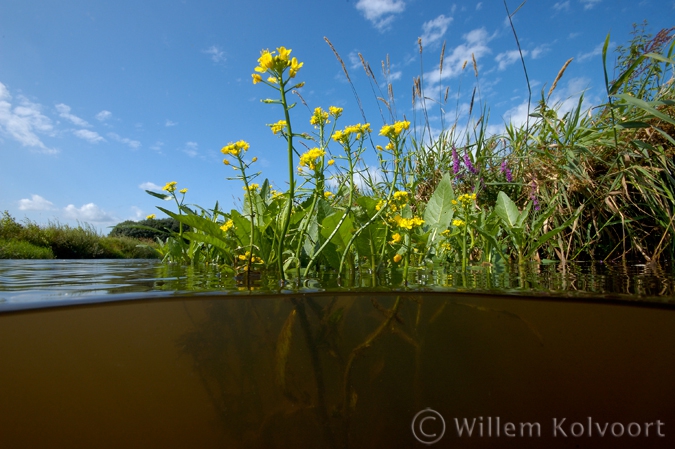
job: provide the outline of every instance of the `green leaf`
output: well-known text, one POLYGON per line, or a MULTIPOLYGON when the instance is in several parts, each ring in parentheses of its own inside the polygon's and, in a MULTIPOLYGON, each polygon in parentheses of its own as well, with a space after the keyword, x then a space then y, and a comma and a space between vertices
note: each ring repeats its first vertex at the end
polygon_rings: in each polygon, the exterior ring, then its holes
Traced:
POLYGON ((202 234, 191 232, 187 232, 182 235, 190 240, 209 244, 225 252, 226 254, 231 255, 232 248, 224 241, 214 236, 206 234, 202 234))
POLYGON ((145 190, 145 192, 154 197, 158 198, 162 200, 166 200, 171 198, 171 196, 167 194, 162 194, 154 192, 149 190, 145 190))
POLYGON ((509 229, 512 229, 518 226, 518 222, 521 215, 515 203, 509 198, 507 194, 500 190, 494 211, 509 229))
POLYGON ((452 201, 455 197, 450 177, 447 172, 442 178, 428 202, 423 217, 426 225, 435 229, 438 233, 448 228, 452 220, 454 212, 452 205, 452 201))
POLYGON ((347 215, 340 225, 343 215, 339 213, 328 216, 323 220, 321 234, 324 238, 329 239, 339 248, 346 248, 347 244, 351 238, 353 227, 352 219, 347 215), (333 233, 338 226, 340 226, 337 232, 333 233), (330 236, 334 233, 332 239, 330 236))

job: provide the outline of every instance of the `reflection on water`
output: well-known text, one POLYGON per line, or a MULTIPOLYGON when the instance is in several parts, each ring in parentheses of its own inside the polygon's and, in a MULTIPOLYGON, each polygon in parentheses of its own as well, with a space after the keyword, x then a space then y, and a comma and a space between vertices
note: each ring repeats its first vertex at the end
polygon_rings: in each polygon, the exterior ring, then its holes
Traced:
MULTIPOLYGON (((641 297, 659 301, 671 301, 675 296, 675 270, 672 266, 589 263, 534 265, 523 269, 499 267, 472 267, 465 272, 454 268, 427 268, 411 271, 407 284, 402 281, 400 272, 379 275, 367 272, 339 282, 331 275, 289 286, 296 291, 340 291, 346 289, 372 289, 382 285, 415 290, 440 289, 444 291, 473 291, 491 293, 581 296, 594 295, 641 297)), ((153 260, 0 260, 0 311, 3 303, 49 302, 67 299, 81 300, 94 298, 113 299, 111 295, 128 294, 206 292, 236 293, 250 290, 238 284, 236 279, 214 267, 198 267, 169 265, 153 260)), ((256 293, 277 293, 277 282, 263 279, 251 289, 256 293)))
MULTIPOLYGON (((675 307, 668 304, 611 303, 450 293, 371 293, 366 294, 315 293, 278 296, 198 296, 104 303, 0 313, 0 447, 137 448, 347 448, 426 447, 415 439, 410 425, 416 413, 429 407, 444 417, 447 426, 437 448, 666 448, 675 444, 675 307), (618 423, 638 436, 600 436, 594 426, 592 435, 572 436, 590 420, 601 425, 618 423), (538 434, 505 436, 508 423, 538 423, 538 434), (483 435, 458 435, 456 420, 483 422, 483 435), (554 436, 554 420, 565 420, 560 433, 554 436), (663 422, 662 437, 656 433, 656 422, 663 422), (643 430, 653 422, 649 436, 643 430)), ((442 432, 427 421, 426 434, 442 432)))

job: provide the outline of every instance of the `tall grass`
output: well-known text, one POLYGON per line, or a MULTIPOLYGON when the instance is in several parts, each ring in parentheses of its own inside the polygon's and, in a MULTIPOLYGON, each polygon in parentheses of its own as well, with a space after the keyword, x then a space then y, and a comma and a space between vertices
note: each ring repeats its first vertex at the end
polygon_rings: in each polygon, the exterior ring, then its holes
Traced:
POLYGON ((76 227, 51 222, 46 226, 41 226, 27 219, 23 224, 17 222, 6 210, 0 219, 0 259, 48 259, 52 258, 67 259, 139 258, 157 258, 158 254, 154 248, 156 244, 151 241, 134 239, 127 237, 108 237, 100 235, 97 230, 88 224, 80 225, 76 227))

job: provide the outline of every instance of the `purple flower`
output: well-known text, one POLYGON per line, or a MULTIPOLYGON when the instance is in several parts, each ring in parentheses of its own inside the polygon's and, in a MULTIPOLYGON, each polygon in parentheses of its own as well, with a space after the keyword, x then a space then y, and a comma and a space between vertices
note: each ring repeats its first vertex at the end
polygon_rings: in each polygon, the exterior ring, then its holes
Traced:
POLYGON ((500 167, 501 172, 505 174, 506 179, 509 183, 513 182, 512 174, 510 170, 507 165, 506 160, 503 160, 501 164, 501 169, 500 167))
POLYGON ((470 172, 474 174, 478 174, 480 172, 479 171, 472 163, 469 156, 468 151, 467 151, 464 156, 464 162, 467 168, 470 172))
POLYGON ((530 198, 533 202, 535 212, 540 210, 540 208, 538 200, 536 193, 537 187, 536 181, 533 180, 531 184, 530 185, 531 190, 530 194, 530 198))
POLYGON ((454 145, 453 145, 452 149, 453 169, 453 173, 455 174, 459 173, 461 167, 460 166, 460 162, 458 154, 456 149, 454 145))

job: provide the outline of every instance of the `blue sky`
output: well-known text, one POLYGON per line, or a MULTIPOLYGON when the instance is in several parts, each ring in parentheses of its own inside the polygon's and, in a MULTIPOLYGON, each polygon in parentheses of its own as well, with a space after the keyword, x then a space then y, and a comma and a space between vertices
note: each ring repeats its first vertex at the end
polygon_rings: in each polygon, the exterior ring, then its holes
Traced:
MULTIPOLYGON (((126 219, 142 219, 162 203, 143 192, 173 181, 189 189, 186 202, 212 208, 217 200, 226 208, 235 207, 242 192, 240 183, 224 179, 233 173, 222 164, 221 147, 240 138, 251 143, 250 157, 258 156, 257 167, 281 189, 286 179, 284 144, 265 125, 282 119, 280 107, 259 102, 273 93, 268 86, 251 84, 251 76, 261 50, 285 45, 304 65, 296 79, 307 82, 301 93, 310 108, 334 105, 346 108, 342 126, 362 121, 356 102, 340 66, 323 37, 328 37, 346 64, 374 130, 382 125, 376 102, 357 56, 360 52, 373 69, 381 86, 387 85, 380 67, 388 55, 398 117, 412 118, 411 92, 413 78, 424 72, 427 95, 448 87, 457 98, 448 114, 466 110, 475 81, 470 55, 476 57, 481 103, 490 109, 490 129, 497 133, 506 120, 523 121, 528 91, 502 0, 452 2, 445 0, 297 0, 293 1, 87 0, 4 0, 0 5, 0 211, 8 210, 15 218, 76 224, 86 222, 107 233, 108 227, 126 219), (446 42, 443 78, 439 85, 438 67, 442 42, 446 42), (421 67, 417 38, 422 36, 424 51, 421 67)), ((583 92, 590 103, 602 103, 604 90, 600 49, 608 32, 613 46, 628 43, 633 23, 648 20, 650 33, 675 25, 675 1, 573 0, 555 1, 529 0, 513 17, 529 74, 535 101, 543 88, 547 91, 566 59, 574 58, 553 96, 563 104, 583 92)), ((309 111, 301 105, 293 110, 294 129, 310 131, 309 111)), ((430 106, 432 125, 440 130, 440 108, 430 106)), ((508 3, 512 13, 520 4, 520 0, 508 3)))

